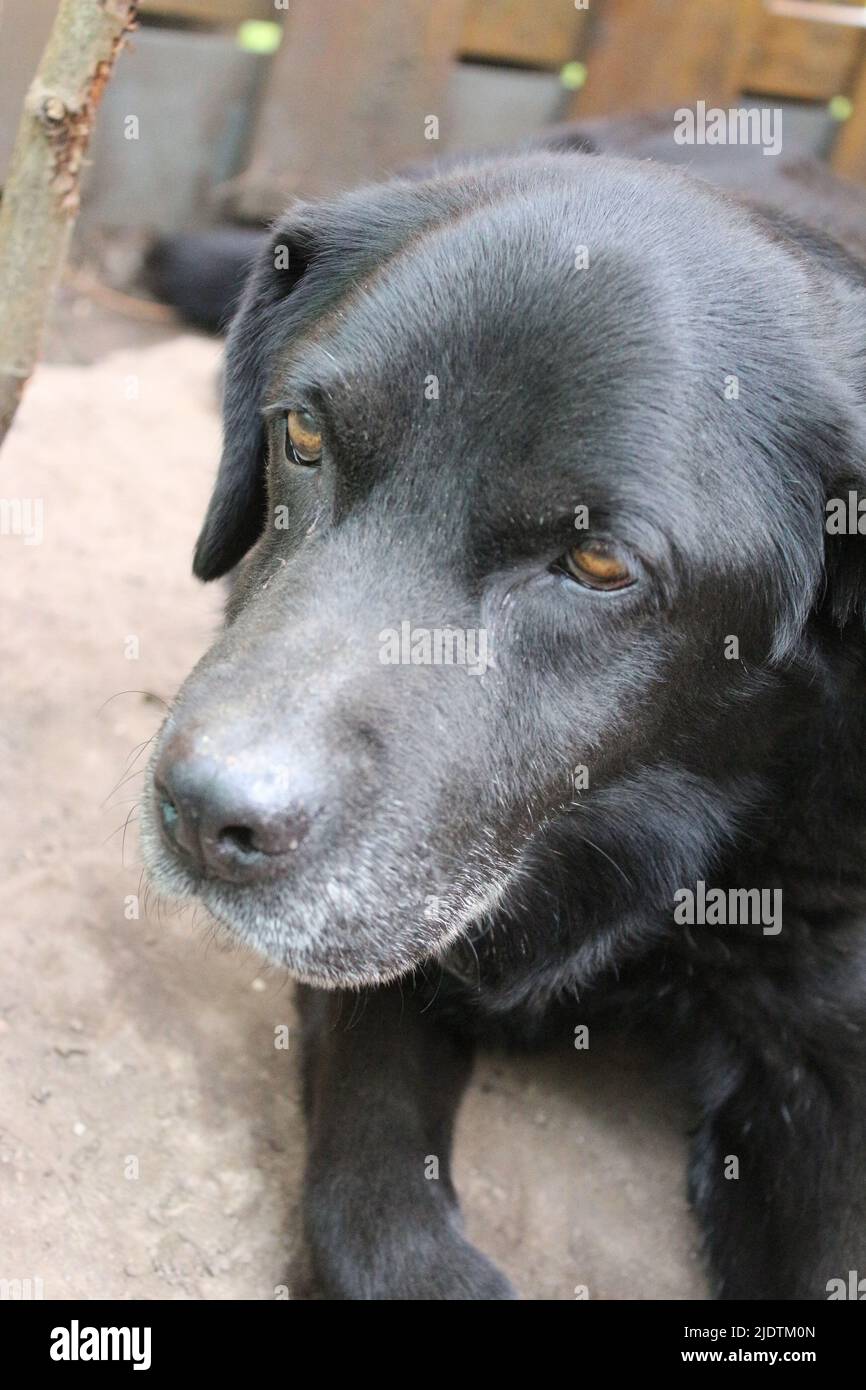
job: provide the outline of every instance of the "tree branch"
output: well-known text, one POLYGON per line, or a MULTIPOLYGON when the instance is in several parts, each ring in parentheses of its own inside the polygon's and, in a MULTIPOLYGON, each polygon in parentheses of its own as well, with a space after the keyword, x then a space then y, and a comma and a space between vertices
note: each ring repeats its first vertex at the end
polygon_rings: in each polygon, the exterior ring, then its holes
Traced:
POLYGON ((25 385, 37 361, 48 307, 61 272, 78 208, 80 177, 96 111, 126 34, 135 26, 137 0, 62 0, 34 81, 27 93, 0 209, 0 445, 7 433, 25 385))

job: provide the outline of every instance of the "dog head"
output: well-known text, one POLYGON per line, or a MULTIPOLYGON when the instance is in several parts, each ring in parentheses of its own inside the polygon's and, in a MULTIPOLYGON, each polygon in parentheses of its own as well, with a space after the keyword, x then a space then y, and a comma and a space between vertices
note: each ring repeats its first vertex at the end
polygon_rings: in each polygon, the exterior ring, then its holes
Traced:
MULTIPOLYGON (((863 454, 856 391, 843 362, 847 301, 828 271, 707 187, 649 165, 576 155, 519 158, 360 191, 330 203, 296 207, 274 230, 249 281, 227 345, 224 456, 194 562, 202 580, 235 571, 224 631, 184 685, 156 744, 144 804, 145 856, 161 889, 197 896, 229 930, 313 984, 342 985, 388 980, 439 954, 510 893, 527 859, 556 827, 577 823, 584 839, 618 805, 630 824, 687 818, 700 802, 704 829, 679 837, 696 863, 729 828, 736 790, 750 787, 767 741, 767 706, 786 670, 803 661, 807 632, 826 593, 824 501, 863 454)), ((860 583, 846 563, 831 600, 850 618, 860 583)))

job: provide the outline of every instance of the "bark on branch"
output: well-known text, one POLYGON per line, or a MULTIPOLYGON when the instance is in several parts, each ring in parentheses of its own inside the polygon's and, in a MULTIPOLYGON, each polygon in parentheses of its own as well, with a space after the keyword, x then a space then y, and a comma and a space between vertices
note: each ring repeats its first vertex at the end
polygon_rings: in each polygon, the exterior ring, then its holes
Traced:
POLYGON ((135 26, 137 0, 62 0, 35 78, 27 93, 0 209, 0 445, 7 434, 25 384, 36 364, 48 307, 60 275, 79 204, 80 177, 96 111, 126 34, 135 26))

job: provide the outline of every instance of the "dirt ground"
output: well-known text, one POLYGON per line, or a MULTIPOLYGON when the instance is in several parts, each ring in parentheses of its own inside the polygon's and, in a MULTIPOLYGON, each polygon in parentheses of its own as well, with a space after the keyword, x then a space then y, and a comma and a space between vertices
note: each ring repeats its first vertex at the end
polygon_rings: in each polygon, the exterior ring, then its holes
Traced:
MULTIPOLYGON (((2 498, 30 500, 30 536, 2 534, 2 796, 0 838, 6 901, 0 1008, 0 1279, 40 1279, 45 1298, 271 1299, 282 1285, 295 1298, 310 1296, 295 1220, 303 1147, 295 1048, 275 1050, 274 1028, 293 1021, 291 985, 251 955, 216 948, 200 914, 146 911, 134 819, 144 749, 168 700, 219 622, 219 594, 192 580, 188 561, 219 450, 215 387, 219 347, 203 338, 128 323, 114 315, 77 325, 74 313, 51 337, 51 357, 33 380, 2 457, 2 498)), ((455 1170, 471 1237, 504 1267, 525 1299, 571 1299, 582 1284, 593 1299, 704 1297, 695 1233, 684 1199, 684 1119, 638 1057, 595 1051, 560 1057, 482 1057, 459 1120, 455 1170)))

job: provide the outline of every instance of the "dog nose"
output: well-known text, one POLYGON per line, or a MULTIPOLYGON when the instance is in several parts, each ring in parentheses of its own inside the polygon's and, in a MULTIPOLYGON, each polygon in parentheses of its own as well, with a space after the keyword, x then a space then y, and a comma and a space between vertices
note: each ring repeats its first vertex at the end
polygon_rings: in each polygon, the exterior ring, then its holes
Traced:
POLYGON ((262 757, 218 756, 190 751, 188 744, 180 749, 170 742, 159 758, 154 779, 160 822, 165 839, 203 874, 238 883, 260 883, 281 876, 310 828, 310 811, 289 798, 287 769, 275 757, 265 762, 262 757))

